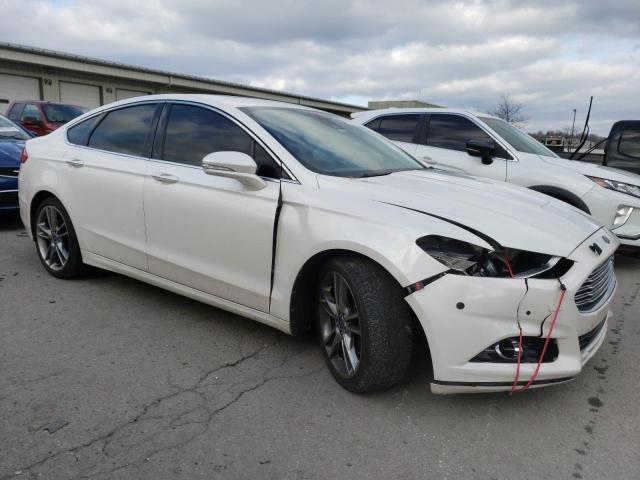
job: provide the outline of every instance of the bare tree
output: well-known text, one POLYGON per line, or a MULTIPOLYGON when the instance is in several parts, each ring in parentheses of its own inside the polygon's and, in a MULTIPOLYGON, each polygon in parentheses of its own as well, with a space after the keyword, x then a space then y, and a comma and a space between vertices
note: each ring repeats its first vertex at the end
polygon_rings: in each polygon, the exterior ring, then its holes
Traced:
POLYGON ((529 119, 524 114, 525 105, 514 101, 508 93, 503 93, 497 106, 486 112, 504 120, 512 124, 521 125, 529 119))

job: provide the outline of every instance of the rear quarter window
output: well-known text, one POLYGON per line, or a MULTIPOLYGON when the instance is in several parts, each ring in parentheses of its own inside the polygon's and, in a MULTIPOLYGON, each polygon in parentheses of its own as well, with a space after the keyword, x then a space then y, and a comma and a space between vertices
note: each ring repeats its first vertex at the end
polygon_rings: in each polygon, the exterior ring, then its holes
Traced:
POLYGON ((374 120, 366 124, 367 127, 381 134, 390 140, 406 142, 413 142, 417 127, 420 119, 420 115, 414 114, 406 114, 404 115, 387 115, 374 120))
POLYGON ((95 127, 103 117, 103 115, 97 115, 97 116, 87 119, 71 127, 67 131, 67 139, 71 144, 86 146, 88 141, 89 136, 95 127))

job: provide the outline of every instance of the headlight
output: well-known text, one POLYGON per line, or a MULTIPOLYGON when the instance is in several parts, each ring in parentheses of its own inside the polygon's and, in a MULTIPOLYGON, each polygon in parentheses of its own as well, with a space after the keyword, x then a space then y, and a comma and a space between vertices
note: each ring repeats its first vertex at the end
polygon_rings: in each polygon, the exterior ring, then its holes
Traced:
POLYGON ((619 182, 614 180, 604 179, 603 178, 587 176, 590 179, 602 187, 608 189, 613 190, 631 195, 640 198, 640 186, 619 182))
POLYGON ((471 276, 506 278, 513 276, 519 278, 558 278, 566 273, 573 264, 571 260, 544 254, 513 249, 504 249, 500 251, 492 251, 460 240, 434 235, 429 235, 419 239, 415 242, 429 255, 450 269, 454 273, 471 276))
POLYGON ((629 206, 622 205, 618 207, 616 213, 616 217, 615 215, 613 226, 617 227, 623 225, 627 222, 634 210, 634 208, 629 206))

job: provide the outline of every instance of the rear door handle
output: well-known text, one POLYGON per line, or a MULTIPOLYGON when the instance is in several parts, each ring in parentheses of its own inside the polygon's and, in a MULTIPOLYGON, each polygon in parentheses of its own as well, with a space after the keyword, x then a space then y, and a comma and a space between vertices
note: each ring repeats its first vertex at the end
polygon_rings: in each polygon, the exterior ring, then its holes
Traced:
POLYGON ((76 168, 82 167, 84 165, 84 161, 79 159, 73 158, 69 159, 67 159, 66 162, 69 165, 76 168))
POLYGON ((424 161, 429 164, 436 164, 438 163, 429 156, 425 156, 421 157, 423 161, 424 161))
POLYGON ((158 181, 162 183, 175 183, 179 181, 178 177, 174 175, 166 173, 153 173, 152 172, 151 177, 158 181))

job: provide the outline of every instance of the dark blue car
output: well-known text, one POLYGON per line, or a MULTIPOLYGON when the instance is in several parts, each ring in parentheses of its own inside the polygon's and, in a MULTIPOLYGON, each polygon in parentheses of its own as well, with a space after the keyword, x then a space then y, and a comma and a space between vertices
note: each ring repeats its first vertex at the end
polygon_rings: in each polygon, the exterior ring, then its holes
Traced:
POLYGON ((14 211, 19 208, 18 201, 18 174, 20 166, 20 157, 24 147, 25 141, 33 137, 32 135, 5 117, 0 114, 0 212, 10 211, 14 211))

